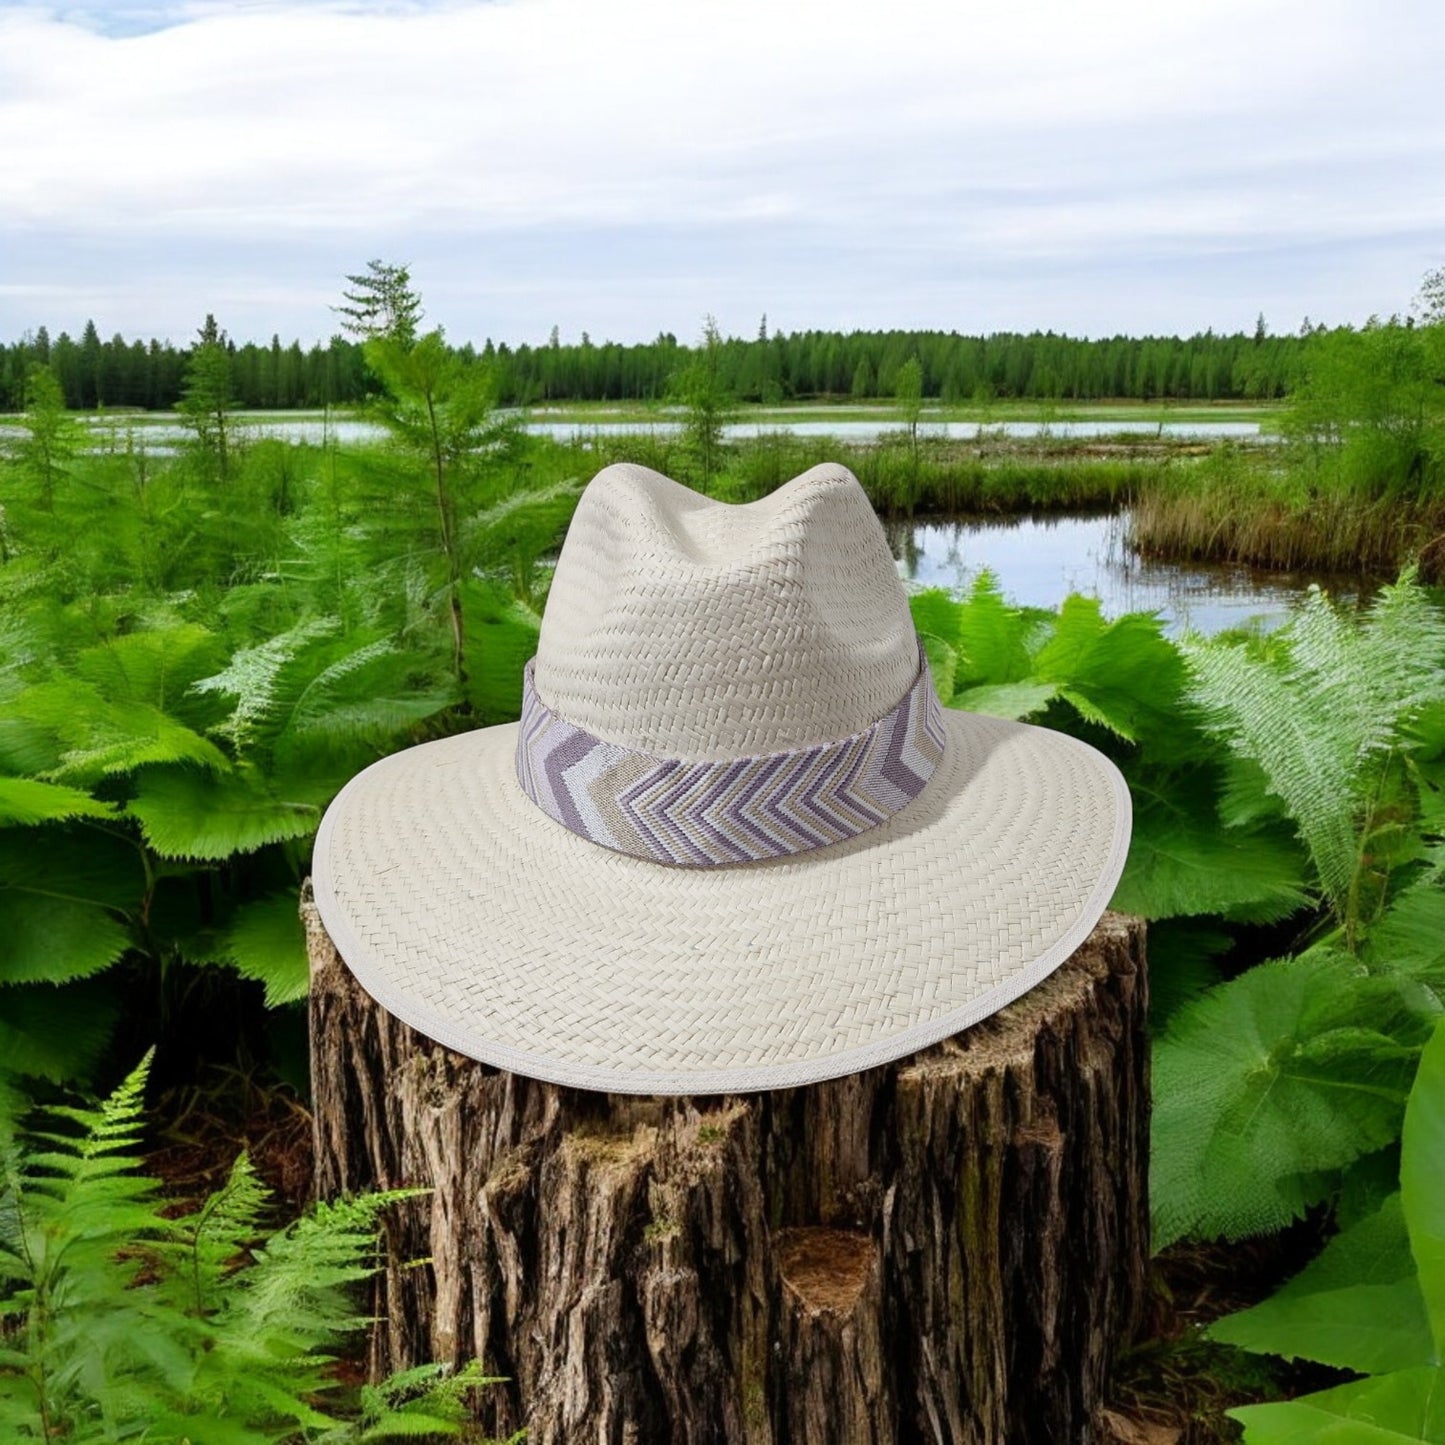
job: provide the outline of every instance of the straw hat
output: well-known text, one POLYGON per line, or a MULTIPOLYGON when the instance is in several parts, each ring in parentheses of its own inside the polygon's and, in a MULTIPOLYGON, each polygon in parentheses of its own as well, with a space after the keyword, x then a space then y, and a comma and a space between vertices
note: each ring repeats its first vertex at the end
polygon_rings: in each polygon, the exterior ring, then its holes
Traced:
POLYGON ((1124 864, 1132 823, 1129 792, 1114 764, 1062 732, 939 706, 883 530, 855 477, 840 465, 819 465, 751 505, 718 504, 642 466, 609 465, 585 489, 559 558, 518 722, 414 746, 371 764, 344 785, 321 822, 312 865, 316 908, 339 952, 365 989, 393 1014, 449 1048, 508 1070, 563 1084, 622 1093, 703 1094, 772 1089, 852 1073, 916 1051, 991 1014, 1044 978, 1086 938, 1108 903, 1124 864))

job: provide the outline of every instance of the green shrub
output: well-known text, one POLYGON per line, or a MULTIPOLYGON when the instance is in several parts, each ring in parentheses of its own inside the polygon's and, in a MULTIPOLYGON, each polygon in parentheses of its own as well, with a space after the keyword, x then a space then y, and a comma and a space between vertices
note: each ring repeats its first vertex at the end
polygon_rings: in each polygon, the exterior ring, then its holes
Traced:
POLYGON ((1290 1445, 1294 1442, 1431 1442, 1445 1442, 1445 1199, 1441 1189, 1441 1161, 1445 1159, 1445 1021, 1441 1021, 1423 1052, 1404 1117, 1398 1190, 1335 1237, 1313 1263, 1263 1304, 1219 1319, 1209 1330, 1210 1337, 1248 1350, 1310 1360, 1359 1372, 1364 1378, 1292 1400, 1238 1408, 1228 1413, 1245 1425, 1245 1445, 1290 1445))

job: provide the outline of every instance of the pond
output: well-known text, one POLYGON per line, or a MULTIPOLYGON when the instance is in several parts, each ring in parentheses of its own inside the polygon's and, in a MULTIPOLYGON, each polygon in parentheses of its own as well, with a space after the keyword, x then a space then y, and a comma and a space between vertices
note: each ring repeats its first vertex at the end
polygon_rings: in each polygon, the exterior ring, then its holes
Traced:
MULTIPOLYGON (((923 422, 919 429, 920 437, 978 440, 990 437, 1084 439, 1123 434, 1180 439, 1229 439, 1248 442, 1271 441, 1256 422, 1111 420, 978 422, 974 421, 923 422)), ((380 441, 386 433, 378 424, 352 418, 325 420, 320 414, 238 413, 233 419, 239 435, 250 438, 265 437, 318 445, 330 438, 343 445, 380 441)), ((174 414, 154 413, 143 417, 93 416, 83 418, 102 447, 124 449, 129 441, 160 453, 191 434, 174 414)), ((804 437, 832 436, 851 442, 872 441, 901 427, 895 418, 872 420, 816 420, 740 422, 724 428, 727 439, 745 439, 784 433, 804 437)), ((599 422, 531 420, 526 429, 532 434, 569 442, 624 435, 674 436, 681 431, 681 422, 599 422)), ((8 422, 0 430, 20 432, 8 422)))
MULTIPOLYGON (((985 423, 970 421, 925 421, 919 425, 919 437, 976 440, 988 437, 1027 438, 1094 438, 1122 434, 1169 438, 1230 439, 1248 441, 1273 440, 1263 435, 1257 421, 1179 421, 1091 420, 1042 422, 1034 420, 985 423)), ((804 437, 830 436, 853 442, 877 440, 880 436, 902 430, 897 418, 870 420, 834 421, 824 420, 741 422, 724 427, 725 438, 740 439, 782 434, 804 437)), ((681 430, 680 423, 619 423, 531 422, 527 430, 561 440, 632 434, 675 435, 681 430)))
POLYGON ((1127 547, 1129 513, 1122 512, 1010 517, 975 517, 884 524, 902 577, 912 583, 967 591, 984 567, 994 572, 1006 597, 1017 604, 1055 609, 1072 591, 1099 598, 1105 618, 1131 611, 1158 609, 1171 637, 1191 628, 1210 635, 1257 617, 1264 628, 1280 626, 1313 580, 1340 600, 1356 603, 1363 599, 1358 581, 1304 573, 1282 574, 1222 564, 1157 562, 1140 558, 1127 547))

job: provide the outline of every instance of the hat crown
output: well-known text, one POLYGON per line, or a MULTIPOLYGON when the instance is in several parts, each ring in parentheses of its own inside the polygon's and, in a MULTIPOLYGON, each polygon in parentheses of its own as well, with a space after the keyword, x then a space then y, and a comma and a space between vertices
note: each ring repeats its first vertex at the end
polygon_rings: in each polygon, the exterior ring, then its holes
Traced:
POLYGON ((868 727, 898 704, 918 673, 918 650, 905 592, 880 524, 854 474, 836 463, 816 466, 759 501, 739 506, 711 500, 646 467, 619 463, 599 471, 580 498, 551 585, 537 648, 534 686, 549 709, 598 738, 643 752, 690 761, 717 760, 809 746, 851 735, 868 727))

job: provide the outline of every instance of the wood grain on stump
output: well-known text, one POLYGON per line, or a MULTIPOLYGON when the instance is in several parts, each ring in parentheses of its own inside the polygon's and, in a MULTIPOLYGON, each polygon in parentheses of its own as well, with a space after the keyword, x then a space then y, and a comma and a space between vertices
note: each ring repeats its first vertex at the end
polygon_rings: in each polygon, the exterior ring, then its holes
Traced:
POLYGON ((483 1423, 499 1436, 526 1426, 528 1445, 725 1442, 884 1445, 905 1442, 1093 1442, 1111 1357, 1139 1322, 1148 1254, 1145 924, 1110 912, 1069 960, 1022 998, 962 1034, 887 1066, 808 1086, 730 1097, 643 1098, 563 1088, 499 1070, 451 1051, 395 1019, 365 993, 338 956, 315 911, 307 882, 301 899, 311 958, 311 1057, 318 1196, 411 1184, 434 1191, 391 1212, 371 1343, 372 1372, 476 1356, 509 1383, 484 1392, 483 1423))

